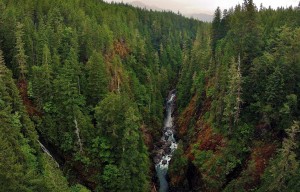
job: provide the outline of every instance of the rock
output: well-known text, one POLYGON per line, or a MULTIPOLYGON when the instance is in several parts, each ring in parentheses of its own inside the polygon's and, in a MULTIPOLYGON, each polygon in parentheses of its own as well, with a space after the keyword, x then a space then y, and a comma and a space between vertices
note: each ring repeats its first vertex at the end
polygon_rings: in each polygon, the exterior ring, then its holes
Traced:
POLYGON ((169 137, 170 136, 165 136, 165 140, 167 141, 169 137))
POLYGON ((161 157, 157 156, 155 157, 154 158, 154 163, 157 164, 161 161, 161 157))
POLYGON ((167 141, 165 144, 165 147, 169 147, 173 144, 172 143, 171 141, 167 141))
POLYGON ((156 145, 159 149, 160 148, 164 145, 166 141, 162 140, 160 140, 160 141, 156 143, 156 145))
POLYGON ((163 160, 162 163, 164 165, 168 163, 168 161, 167 160, 163 160))
POLYGON ((166 136, 171 136, 173 133, 169 128, 164 134, 166 136))
POLYGON ((158 150, 158 154, 162 155, 163 157, 164 153, 164 151, 165 150, 162 149, 158 150))
POLYGON ((152 156, 163 155, 164 151, 161 147, 160 149, 154 150, 152 154, 154 155, 152 156))
POLYGON ((165 147, 167 148, 164 148, 164 154, 170 154, 171 153, 171 149, 169 147, 165 147))

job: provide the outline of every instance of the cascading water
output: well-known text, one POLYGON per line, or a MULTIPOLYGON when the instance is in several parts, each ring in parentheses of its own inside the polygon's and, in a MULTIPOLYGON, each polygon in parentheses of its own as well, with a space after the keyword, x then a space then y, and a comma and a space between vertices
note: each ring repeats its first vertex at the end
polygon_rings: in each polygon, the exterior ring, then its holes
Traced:
POLYGON ((59 167, 59 164, 51 154, 47 148, 39 141, 41 140, 38 140, 38 142, 42 150, 55 162, 57 167, 59 167))
POLYGON ((155 167, 159 181, 160 186, 159 191, 162 192, 167 192, 168 190, 168 183, 166 179, 167 171, 168 171, 168 167, 174 151, 177 147, 177 145, 176 141, 174 137, 174 130, 172 113, 174 108, 175 97, 176 97, 175 91, 171 91, 167 99, 166 108, 166 117, 164 122, 163 135, 159 143, 159 148, 157 145, 157 149, 155 157, 154 156, 155 167))

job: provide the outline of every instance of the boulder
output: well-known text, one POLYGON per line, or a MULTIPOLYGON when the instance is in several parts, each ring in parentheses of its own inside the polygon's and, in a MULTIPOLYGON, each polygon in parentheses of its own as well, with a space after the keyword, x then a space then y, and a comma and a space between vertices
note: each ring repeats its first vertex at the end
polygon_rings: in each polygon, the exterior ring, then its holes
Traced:
POLYGON ((171 149, 169 147, 165 147, 167 148, 164 148, 164 154, 170 154, 171 153, 171 149))
POLYGON ((168 163, 168 161, 167 160, 163 160, 162 163, 164 165, 168 163))

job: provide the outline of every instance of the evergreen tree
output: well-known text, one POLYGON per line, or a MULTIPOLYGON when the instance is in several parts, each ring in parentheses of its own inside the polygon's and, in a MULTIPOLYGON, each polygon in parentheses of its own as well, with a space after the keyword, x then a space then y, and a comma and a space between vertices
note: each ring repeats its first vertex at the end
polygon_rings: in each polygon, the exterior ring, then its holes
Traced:
POLYGON ((94 51, 92 55, 87 63, 86 67, 87 73, 87 93, 88 103, 93 105, 94 106, 103 98, 108 90, 108 79, 106 71, 106 69, 102 55, 94 51))
POLYGON ((33 66, 32 69, 33 76, 32 81, 33 96, 34 96, 39 106, 42 107, 47 103, 45 102, 49 102, 52 97, 52 85, 53 73, 51 63, 51 56, 50 51, 47 45, 44 45, 43 54, 43 62, 41 66, 33 66))
POLYGON ((299 126, 299 122, 295 122, 289 129, 285 129, 288 137, 283 140, 282 144, 282 148, 278 151, 278 155, 275 157, 266 171, 263 178, 263 184, 259 191, 296 191, 300 185, 298 184, 295 186, 290 184, 290 181, 294 181, 294 177, 299 178, 299 163, 296 158, 297 158, 296 151, 298 147, 297 138, 297 134, 300 130, 299 126))
POLYGON ((212 50, 213 57, 215 54, 215 50, 217 45, 217 41, 219 40, 221 35, 220 34, 221 30, 220 32, 221 18, 221 11, 219 7, 215 10, 213 21, 212 24, 212 29, 211 34, 212 38, 211 42, 212 50))
POLYGON ((258 22, 257 9, 253 2, 253 0, 245 0, 244 3, 245 15, 244 17, 245 21, 243 22, 244 26, 244 30, 243 33, 245 34, 241 42, 242 44, 240 48, 241 57, 241 61, 243 64, 242 69, 243 75, 247 75, 249 70, 251 66, 251 63, 255 57, 259 56, 260 50, 261 41, 260 38, 260 30, 258 26, 258 22))
POLYGON ((15 43, 16 53, 17 51, 16 55, 15 55, 18 66, 20 77, 23 81, 24 80, 26 75, 28 72, 28 70, 27 61, 26 61, 28 56, 25 54, 24 43, 23 39, 22 39, 24 34, 23 29, 23 27, 24 25, 18 22, 16 28, 15 37, 16 35, 16 45, 15 43))
POLYGON ((236 63, 234 58, 232 58, 232 60, 228 74, 229 83, 228 84, 227 93, 224 99, 225 104, 224 115, 227 122, 229 126, 229 134, 233 133, 232 132, 232 127, 238 123, 241 110, 241 104, 242 100, 241 95, 242 87, 241 89, 242 83, 242 79, 240 65, 241 67, 240 60, 240 56, 238 59, 238 63, 236 63))
POLYGON ((139 131, 140 123, 140 115, 133 104, 128 99, 126 95, 108 94, 97 106, 95 110, 96 111, 95 115, 97 122, 97 126, 99 130, 99 135, 104 139, 106 138, 111 148, 116 153, 108 158, 112 165, 106 165, 102 177, 104 183, 106 187, 105 190, 119 191, 117 190, 126 191, 147 191, 148 187, 147 179, 148 177, 148 171, 147 169, 148 165, 147 152, 140 133, 139 131), (125 185, 130 182, 133 185, 125 185), (118 182, 115 184, 116 178, 118 182))

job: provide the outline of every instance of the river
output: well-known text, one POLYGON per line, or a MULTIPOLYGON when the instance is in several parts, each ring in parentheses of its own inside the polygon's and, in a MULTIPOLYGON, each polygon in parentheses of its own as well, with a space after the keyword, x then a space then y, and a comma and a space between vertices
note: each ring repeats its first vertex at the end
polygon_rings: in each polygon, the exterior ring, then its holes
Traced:
POLYGON ((174 135, 175 130, 174 129, 172 113, 174 109, 176 94, 175 90, 174 90, 169 93, 169 94, 167 98, 166 107, 166 114, 164 122, 163 131, 163 135, 160 140, 158 145, 155 147, 157 148, 155 158, 154 156, 155 167, 160 186, 159 191, 162 192, 167 192, 169 188, 168 183, 166 178, 169 165, 173 153, 177 147, 177 144, 174 135))

